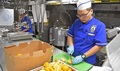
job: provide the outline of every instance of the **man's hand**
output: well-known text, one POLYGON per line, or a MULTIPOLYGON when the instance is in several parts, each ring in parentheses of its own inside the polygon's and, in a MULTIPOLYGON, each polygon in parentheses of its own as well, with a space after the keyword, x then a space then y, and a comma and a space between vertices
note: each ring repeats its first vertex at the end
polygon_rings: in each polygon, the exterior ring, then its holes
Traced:
POLYGON ((17 28, 14 29, 16 30, 21 30, 21 27, 17 27, 17 28))
POLYGON ((18 33, 23 33, 23 31, 18 31, 18 33))
POLYGON ((83 60, 82 55, 78 55, 80 56, 77 56, 72 60, 73 64, 77 64, 83 61, 84 59, 83 60))
POLYGON ((74 46, 69 46, 67 49, 68 54, 71 54, 72 55, 74 51, 74 46))

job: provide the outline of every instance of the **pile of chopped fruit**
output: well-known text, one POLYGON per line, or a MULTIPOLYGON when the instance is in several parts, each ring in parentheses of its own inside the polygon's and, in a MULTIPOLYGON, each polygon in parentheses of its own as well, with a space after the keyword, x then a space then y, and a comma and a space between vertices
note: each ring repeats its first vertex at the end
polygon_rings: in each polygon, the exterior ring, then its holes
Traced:
POLYGON ((54 62, 50 62, 52 63, 45 62, 42 69, 40 70, 37 71, 76 71, 74 70, 66 64, 57 60, 54 62))

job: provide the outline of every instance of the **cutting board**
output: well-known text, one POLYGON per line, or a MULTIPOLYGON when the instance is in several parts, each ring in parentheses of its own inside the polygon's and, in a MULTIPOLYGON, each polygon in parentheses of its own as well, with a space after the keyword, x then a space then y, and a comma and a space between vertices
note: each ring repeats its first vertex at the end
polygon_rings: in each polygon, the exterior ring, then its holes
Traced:
MULTIPOLYGON (((88 71, 92 66, 92 65, 83 61, 83 62, 80 63, 75 65, 72 65, 73 67, 80 71, 88 71)), ((59 59, 63 58, 67 61, 70 60, 70 57, 67 53, 63 52, 62 53, 54 55, 53 57, 53 61, 57 59, 59 59)))

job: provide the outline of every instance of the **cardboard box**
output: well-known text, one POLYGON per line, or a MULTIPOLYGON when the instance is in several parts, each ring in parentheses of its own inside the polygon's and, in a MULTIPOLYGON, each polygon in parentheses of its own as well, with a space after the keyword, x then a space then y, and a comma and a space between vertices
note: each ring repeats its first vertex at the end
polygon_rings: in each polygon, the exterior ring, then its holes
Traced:
POLYGON ((30 43, 24 42, 26 43, 21 43, 17 46, 13 45, 14 46, 9 46, 4 48, 5 54, 6 67, 8 71, 28 71, 35 68, 43 65, 45 61, 46 62, 51 62, 52 59, 51 59, 53 55, 53 51, 54 47, 52 46, 50 46, 50 44, 37 40, 33 40, 35 41, 31 41, 30 43))

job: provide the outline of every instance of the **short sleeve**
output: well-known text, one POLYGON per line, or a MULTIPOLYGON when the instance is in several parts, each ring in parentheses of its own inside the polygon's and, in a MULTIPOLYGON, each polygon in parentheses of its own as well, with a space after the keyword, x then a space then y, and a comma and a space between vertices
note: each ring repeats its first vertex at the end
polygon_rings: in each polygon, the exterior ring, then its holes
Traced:
POLYGON ((74 24, 72 24, 72 25, 69 29, 67 33, 67 35, 73 37, 74 33, 73 29, 74 31, 74 24))
POLYGON ((97 27, 95 39, 95 45, 102 46, 106 46, 107 44, 106 32, 106 28, 104 24, 101 24, 101 25, 97 27))

